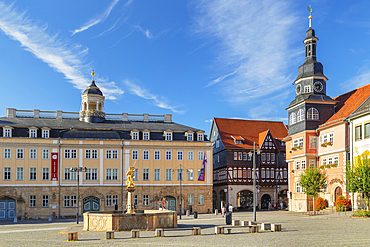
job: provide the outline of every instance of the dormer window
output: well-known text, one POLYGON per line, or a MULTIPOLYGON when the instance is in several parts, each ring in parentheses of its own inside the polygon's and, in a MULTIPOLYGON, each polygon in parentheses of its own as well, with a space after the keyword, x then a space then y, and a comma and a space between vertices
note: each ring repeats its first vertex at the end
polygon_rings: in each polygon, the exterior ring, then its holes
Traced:
POLYGON ((49 135, 49 130, 47 129, 43 129, 42 132, 42 138, 49 138, 50 134, 49 135))
POLYGON ((204 132, 203 131, 199 131, 198 133, 197 131, 197 141, 204 141, 204 132))
POLYGON ((139 140, 139 132, 135 131, 134 133, 134 130, 131 134, 132 138, 132 140, 139 140))
POLYGON ((12 137, 12 128, 10 127, 4 127, 3 130, 3 137, 12 137))
POLYGON ((240 136, 231 136, 233 139, 235 144, 243 144, 244 138, 240 136))
POLYGON ((35 128, 33 128, 29 130, 29 137, 32 138, 36 138, 37 136, 37 129, 35 128))
POLYGON ((194 133, 191 131, 187 131, 189 132, 185 132, 186 140, 189 141, 193 141, 194 139, 194 133))
POLYGON ((166 141, 172 141, 172 133, 171 132, 167 132, 166 135, 166 141))
POLYGON ((143 133, 143 140, 150 140, 150 132, 146 132, 148 131, 144 132, 143 133))

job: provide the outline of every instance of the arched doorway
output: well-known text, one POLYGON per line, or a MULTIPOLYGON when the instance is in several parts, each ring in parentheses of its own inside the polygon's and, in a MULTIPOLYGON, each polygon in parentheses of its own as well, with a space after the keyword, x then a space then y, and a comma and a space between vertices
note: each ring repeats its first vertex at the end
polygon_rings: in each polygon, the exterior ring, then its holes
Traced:
POLYGON ((167 202, 166 203, 166 209, 174 211, 176 211, 176 198, 172 196, 167 196, 165 197, 167 202))
POLYGON ((100 199, 96 197, 92 196, 90 196, 83 199, 83 212, 95 211, 99 211, 100 209, 100 199))
POLYGON ((4 197, 0 199, 0 220, 14 220, 15 214, 15 200, 9 197, 4 197))
POLYGON ((243 190, 237 193, 237 204, 238 210, 246 210, 253 209, 253 192, 248 190, 243 190))
POLYGON ((268 206, 271 201, 271 199, 270 195, 266 194, 264 194, 261 198, 261 209, 268 209, 268 206))
POLYGON ((335 189, 334 198, 334 204, 336 202, 338 197, 341 196, 342 196, 342 190, 340 186, 339 186, 335 189))
POLYGON ((214 209, 218 208, 217 201, 217 195, 216 191, 213 190, 213 195, 212 193, 213 197, 213 209, 214 209))

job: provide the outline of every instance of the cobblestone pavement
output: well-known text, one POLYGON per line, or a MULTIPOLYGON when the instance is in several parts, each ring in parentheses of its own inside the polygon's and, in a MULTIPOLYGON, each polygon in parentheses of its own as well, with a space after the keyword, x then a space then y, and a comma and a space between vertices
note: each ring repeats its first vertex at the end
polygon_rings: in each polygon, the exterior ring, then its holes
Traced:
MULTIPOLYGON (((21 221, 16 224, 8 222, 0 222, 0 246, 77 246, 94 245, 119 246, 123 245, 140 246, 262 246, 370 246, 370 219, 352 218, 348 215, 328 215, 306 216, 300 213, 281 211, 265 211, 257 213, 257 222, 282 223, 282 232, 263 231, 255 234, 249 233, 247 227, 227 227, 232 229, 232 234, 214 235, 214 226, 225 226, 225 218, 219 215, 200 214, 198 219, 184 216, 178 221, 179 229, 165 229, 165 237, 155 238, 154 231, 140 231, 140 239, 130 239, 131 232, 115 232, 115 240, 105 240, 105 232, 99 232, 83 231, 81 222, 77 227, 76 222, 69 220, 61 220, 52 222, 38 221, 21 221), (67 231, 78 231, 78 242, 67 242, 67 231), (191 236, 191 230, 194 226, 201 227, 202 236, 191 236)), ((233 212, 232 219, 247 220, 252 220, 252 212, 233 212)))

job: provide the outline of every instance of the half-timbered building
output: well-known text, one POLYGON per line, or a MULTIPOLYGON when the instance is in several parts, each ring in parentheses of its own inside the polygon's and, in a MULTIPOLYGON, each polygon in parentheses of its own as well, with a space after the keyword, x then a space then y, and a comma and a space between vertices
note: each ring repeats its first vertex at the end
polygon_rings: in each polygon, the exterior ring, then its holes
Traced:
POLYGON ((254 148, 260 152, 255 156, 256 165, 256 176, 258 207, 265 210, 268 206, 269 202, 274 202, 278 203, 282 202, 286 205, 288 183, 287 180, 287 164, 285 161, 285 145, 282 141, 288 134, 286 126, 281 122, 214 118, 212 124, 210 135, 210 140, 213 144, 213 201, 214 207, 220 209, 221 202, 231 204, 240 210, 245 210, 252 209, 253 201, 253 152, 254 148))

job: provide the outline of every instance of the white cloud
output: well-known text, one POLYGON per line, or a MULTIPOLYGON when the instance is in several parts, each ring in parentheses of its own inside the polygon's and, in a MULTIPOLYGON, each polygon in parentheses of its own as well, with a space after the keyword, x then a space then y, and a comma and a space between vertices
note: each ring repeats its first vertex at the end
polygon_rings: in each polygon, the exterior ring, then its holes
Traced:
POLYGON ((132 93, 144 99, 151 100, 153 101, 155 105, 161 108, 168 109, 172 111, 173 112, 181 114, 185 113, 185 111, 177 110, 176 108, 178 107, 169 105, 166 100, 159 96, 152 94, 145 89, 139 86, 128 80, 125 80, 124 83, 129 89, 132 93))
POLYGON ((138 25, 136 25, 135 28, 141 32, 149 39, 153 39, 153 36, 151 32, 149 31, 151 30, 146 29, 148 30, 145 30, 141 27, 138 25))
MULTIPOLYGON (((30 52, 36 57, 58 72, 64 74, 65 78, 71 82, 75 87, 81 90, 85 89, 89 84, 89 80, 85 76, 90 69, 88 65, 84 64, 84 56, 88 53, 88 49, 75 44, 70 44, 59 39, 57 35, 50 35, 47 31, 47 25, 43 26, 39 26, 26 16, 26 13, 20 13, 15 10, 13 5, 6 5, 0 1, 0 28, 6 35, 15 40, 20 42, 22 47, 26 50, 30 52)), ((110 99, 115 99, 116 95, 123 94, 122 90, 118 89, 114 82, 105 85, 103 93, 110 99)))
POLYGON ((353 77, 346 81, 342 84, 342 88, 346 91, 348 91, 361 87, 370 83, 370 63, 368 62, 360 68, 356 76, 353 77))
MULTIPOLYGON (((105 20, 110 14, 110 13, 114 7, 119 1, 120 0, 114 0, 104 12, 104 13, 101 14, 85 23, 81 28, 77 29, 72 32, 72 36, 76 34, 77 33, 84 31, 97 24, 105 20)), ((130 2, 129 0, 128 4, 129 4, 133 1, 130 2)))
POLYGON ((205 0, 196 5, 197 13, 195 31, 208 39, 211 38, 216 41, 214 51, 218 57, 215 70, 220 74, 217 79, 210 82, 207 86, 211 86, 217 83, 221 85, 219 89, 230 102, 239 103, 244 102, 248 99, 262 97, 277 92, 290 84, 287 73, 290 63, 299 53, 291 48, 291 43, 294 39, 293 26, 296 20, 295 16, 288 1, 260 0, 262 1, 248 0, 241 1, 235 0, 224 1, 220 0, 205 0))

